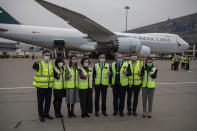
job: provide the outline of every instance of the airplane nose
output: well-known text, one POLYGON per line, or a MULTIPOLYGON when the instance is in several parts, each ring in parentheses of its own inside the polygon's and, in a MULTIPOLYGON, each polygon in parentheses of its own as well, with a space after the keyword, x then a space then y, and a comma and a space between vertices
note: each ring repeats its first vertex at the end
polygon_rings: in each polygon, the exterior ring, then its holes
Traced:
POLYGON ((184 46, 186 50, 187 49, 189 48, 189 44, 186 42, 184 42, 184 46))

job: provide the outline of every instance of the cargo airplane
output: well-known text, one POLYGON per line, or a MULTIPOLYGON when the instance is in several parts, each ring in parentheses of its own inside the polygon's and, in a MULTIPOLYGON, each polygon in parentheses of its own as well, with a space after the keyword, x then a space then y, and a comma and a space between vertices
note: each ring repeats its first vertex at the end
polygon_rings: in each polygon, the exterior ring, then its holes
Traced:
POLYGON ((64 20, 70 25, 76 29, 57 28, 51 27, 42 27, 38 26, 24 25, 19 22, 7 12, 2 8, 0 6, 0 37, 33 45, 48 48, 53 48, 56 42, 64 42, 68 50, 88 51, 95 52, 104 53, 108 55, 113 54, 117 52, 126 54, 132 52, 130 51, 135 50, 140 53, 142 57, 148 57, 152 53, 164 54, 167 53, 181 53, 189 47, 188 43, 179 36, 174 34, 164 33, 147 33, 141 34, 131 33, 113 32, 100 25, 94 21, 85 16, 81 14, 68 9, 43 0, 37 0, 35 1, 51 12, 58 16, 64 20))

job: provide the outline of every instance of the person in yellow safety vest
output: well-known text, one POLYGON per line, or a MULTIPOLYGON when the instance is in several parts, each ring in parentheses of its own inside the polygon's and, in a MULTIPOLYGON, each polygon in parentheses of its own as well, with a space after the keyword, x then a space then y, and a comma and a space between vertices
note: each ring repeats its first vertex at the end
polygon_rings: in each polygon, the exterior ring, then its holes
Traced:
MULTIPOLYGON (((65 64, 64 65, 64 60, 62 59, 56 59, 54 68, 53 73, 54 71, 54 83, 53 87, 54 99, 53 103, 54 107, 55 113, 56 118, 60 118, 64 116, 61 113, 62 98, 66 96, 66 80, 65 82, 66 75, 66 71, 64 66, 65 64)), ((68 76, 68 73, 67 74, 68 76)))
POLYGON ((143 61, 138 60, 137 53, 136 51, 132 51, 131 56, 131 60, 129 62, 129 66, 132 73, 130 74, 133 74, 128 77, 129 79, 129 87, 127 89, 127 103, 128 115, 131 115, 131 105, 132 95, 134 95, 133 106, 133 115, 136 116, 137 116, 136 109, 137 111, 138 98, 141 87, 142 82, 142 78, 140 74, 141 74, 141 70, 143 66, 143 61))
POLYGON ((116 62, 113 62, 111 68, 111 74, 110 79, 111 77, 110 83, 110 87, 114 88, 113 89, 113 105, 114 111, 113 115, 116 116, 117 116, 118 111, 121 117, 124 116, 124 112, 123 114, 124 108, 125 98, 126 90, 128 87, 128 76, 132 74, 128 74, 129 71, 131 73, 129 66, 128 68, 128 63, 123 61, 123 55, 121 54, 117 54, 116 57, 116 62))
POLYGON ((66 80, 66 101, 67 105, 68 115, 69 118, 73 117, 77 117, 76 116, 74 113, 74 107, 75 103, 79 103, 79 91, 78 86, 79 76, 78 71, 77 56, 75 55, 71 55, 69 61, 69 65, 67 67, 66 71, 70 72, 69 73, 69 77, 66 80))
POLYGON ((155 80, 157 76, 157 68, 154 67, 152 58, 147 58, 145 64, 145 66, 142 71, 143 80, 142 85, 142 92, 143 108, 143 117, 147 117, 147 115, 150 119, 151 117, 153 103, 153 99, 156 86, 156 84, 155 80), (147 100, 148 102, 148 114, 147 111, 147 100))
POLYGON ((171 62, 171 70, 174 70, 175 68, 175 63, 176 59, 173 55, 171 62))
POLYGON ((181 69, 185 69, 185 56, 182 56, 181 61, 181 69))
POLYGON ((88 66, 90 66, 90 62, 88 58, 84 58, 81 60, 81 64, 82 66, 79 70, 79 92, 80 102, 81 112, 81 116, 82 118, 89 117, 91 116, 87 113, 92 113, 93 111, 93 106, 92 91, 93 93, 92 86, 92 80, 93 72, 91 68, 88 66))
POLYGON ((52 87, 54 82, 53 69, 53 64, 50 60, 50 52, 48 51, 43 51, 42 54, 42 59, 38 59, 33 65, 33 70, 34 68, 35 72, 33 83, 33 87, 34 85, 37 89, 37 94, 38 108, 39 118, 41 122, 45 122, 45 118, 49 119, 53 119, 54 118, 50 116, 49 113, 51 101, 52 87))
POLYGON ((107 112, 106 111, 106 104, 107 90, 109 83, 109 75, 111 74, 110 72, 110 68, 108 63, 106 63, 105 58, 105 54, 101 54, 99 57, 99 63, 97 63, 94 65, 93 74, 93 86, 95 90, 95 103, 94 101, 95 107, 95 116, 98 117, 99 115, 99 102, 100 94, 101 92, 102 100, 102 113, 104 116, 108 116, 107 112))
POLYGON ((185 69, 188 70, 190 69, 190 59, 191 58, 187 57, 185 59, 185 66, 186 64, 185 69))
POLYGON ((29 56, 29 52, 25 52, 25 57, 28 58, 29 56))

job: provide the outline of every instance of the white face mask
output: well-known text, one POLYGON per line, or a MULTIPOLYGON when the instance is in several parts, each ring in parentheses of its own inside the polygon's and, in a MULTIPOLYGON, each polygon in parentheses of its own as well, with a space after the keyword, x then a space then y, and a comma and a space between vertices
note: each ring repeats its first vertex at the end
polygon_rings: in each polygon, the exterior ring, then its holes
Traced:
POLYGON ((59 68, 60 67, 63 67, 63 63, 58 63, 59 68))
POLYGON ((84 63, 84 67, 88 67, 89 65, 89 63, 84 63))
POLYGON ((137 60, 137 56, 131 56, 131 60, 136 61, 137 60))
POLYGON ((103 58, 101 58, 100 61, 100 63, 105 63, 105 59, 103 58))
POLYGON ((47 62, 50 61, 50 56, 44 56, 44 60, 47 62))

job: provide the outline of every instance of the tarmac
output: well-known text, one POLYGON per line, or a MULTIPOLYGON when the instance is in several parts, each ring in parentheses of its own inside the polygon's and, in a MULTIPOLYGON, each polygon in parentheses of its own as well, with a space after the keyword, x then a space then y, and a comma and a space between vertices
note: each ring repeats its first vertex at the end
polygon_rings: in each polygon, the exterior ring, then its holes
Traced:
MULTIPOLYGON (((71 131, 197 131, 197 66, 197 61, 192 61, 191 65, 191 69, 189 72, 184 70, 174 71, 170 71, 170 61, 166 60, 155 60, 154 64, 158 69, 157 85, 155 94, 152 118, 142 118, 142 106, 141 91, 139 97, 138 111, 138 116, 136 117, 132 115, 128 117, 126 107, 125 105, 124 117, 117 116, 113 116, 113 104, 112 89, 108 87, 107 108, 108 117, 101 115, 97 118, 92 114, 90 118, 83 119, 80 117, 81 113, 79 104, 76 104, 75 113, 76 111, 77 118, 68 118, 65 100, 64 98, 63 103, 62 112, 64 115, 63 119, 54 118, 53 120, 47 120, 43 123, 40 122, 38 118, 37 106, 36 89, 32 86, 32 82, 34 74, 32 67, 34 61, 29 58, 25 59, 20 59, 0 59, 0 131, 71 131)), ((54 111, 52 103, 50 113, 54 117, 54 111)), ((91 60, 92 66, 97 60, 91 60)))

